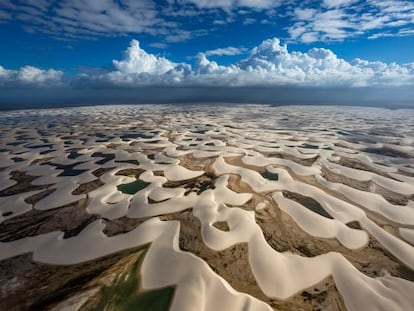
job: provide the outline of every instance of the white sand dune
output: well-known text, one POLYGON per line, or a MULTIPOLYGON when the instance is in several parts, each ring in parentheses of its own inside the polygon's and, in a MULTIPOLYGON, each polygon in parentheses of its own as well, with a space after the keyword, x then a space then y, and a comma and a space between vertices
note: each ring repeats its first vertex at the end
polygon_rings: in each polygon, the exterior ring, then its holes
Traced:
POLYGON ((369 249, 371 241, 375 241, 384 252, 392 254, 394 262, 414 271, 414 165, 413 112, 355 108, 325 108, 244 106, 240 107, 188 107, 158 106, 113 106, 37 111, 27 113, 32 118, 25 124, 23 112, 3 113, 0 117, 2 150, 0 154, 0 224, 7 226, 8 222, 33 210, 39 213, 71 204, 81 201, 86 212, 98 218, 73 237, 64 239, 64 232, 54 231, 0 243, 0 261, 31 252, 34 261, 56 265, 73 265, 128 249, 149 245, 140 270, 142 287, 147 290, 177 285, 171 310, 272 310, 271 306, 248 294, 237 291, 204 260, 189 251, 180 250, 181 222, 158 217, 167 215, 175 220, 175 213, 187 211, 199 221, 202 242, 212 253, 225 251, 242 243, 247 243, 246 257, 255 282, 267 298, 285 301, 331 277, 348 310, 410 310, 414 304, 414 283, 387 273, 374 277, 352 263, 351 254, 369 249), (257 221, 258 214, 271 213, 273 208, 295 223, 306 236, 318 241, 340 242, 347 256, 337 251, 331 251, 315 256, 303 256, 296 253, 278 251, 267 242, 264 230, 257 221), (122 218, 149 219, 127 232, 108 236, 104 234, 105 223, 122 218), (325 216, 290 198, 285 192, 296 194, 316 201, 325 212, 325 216), (49 189, 57 189, 31 204, 25 201, 49 189), (348 182, 333 182, 322 173, 323 169, 348 182), (375 120, 379 115, 378 127, 385 132, 381 134, 365 120, 375 120), (393 204, 380 191, 407 204, 393 204), (352 181, 369 185, 364 191, 353 185, 352 181), (137 183, 137 190, 122 190, 125 185, 137 183), (228 230, 218 229, 216 223, 227 223, 228 230), (398 127, 392 127, 394 120, 406 120, 398 127), (341 165, 340 159, 352 159, 351 164, 341 165), (47 125, 49 120, 58 120, 50 130, 47 125), (360 229, 350 227, 349 222, 358 222, 360 229), (241 177, 234 184, 228 185, 234 176, 241 177), (255 109, 255 120, 249 113, 249 109, 255 109), (20 132, 14 122, 20 122, 20 132), (85 192, 75 192, 80 186, 85 192), (263 171, 277 177, 270 178, 263 171))

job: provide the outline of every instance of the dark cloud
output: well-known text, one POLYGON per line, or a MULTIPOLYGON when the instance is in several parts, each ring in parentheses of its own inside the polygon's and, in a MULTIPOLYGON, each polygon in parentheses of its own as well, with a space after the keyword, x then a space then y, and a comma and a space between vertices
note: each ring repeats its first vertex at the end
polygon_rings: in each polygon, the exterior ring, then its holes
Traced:
POLYGON ((390 108, 414 108, 414 91, 409 87, 387 88, 341 88, 283 87, 163 87, 116 88, 78 89, 64 87, 59 87, 41 90, 29 88, 21 89, 4 89, 0 94, 0 109, 4 110, 28 108, 42 108, 106 104, 168 104, 181 103, 197 104, 220 103, 226 104, 239 103, 258 103, 276 105, 343 105, 380 106, 390 108))

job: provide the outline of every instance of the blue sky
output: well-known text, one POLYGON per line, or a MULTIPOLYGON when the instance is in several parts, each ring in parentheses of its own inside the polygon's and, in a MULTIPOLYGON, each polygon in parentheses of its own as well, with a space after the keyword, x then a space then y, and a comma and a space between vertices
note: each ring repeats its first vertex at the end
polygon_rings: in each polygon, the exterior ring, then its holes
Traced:
POLYGON ((3 44, 0 50, 0 87, 10 87, 65 85, 76 86, 80 83, 93 87, 111 85, 132 87, 146 85, 226 85, 231 86, 260 85, 339 86, 362 87, 414 85, 414 0, 321 0, 139 0, 71 0, 54 1, 50 0, 1 0, 0 5, 0 37, 3 44))

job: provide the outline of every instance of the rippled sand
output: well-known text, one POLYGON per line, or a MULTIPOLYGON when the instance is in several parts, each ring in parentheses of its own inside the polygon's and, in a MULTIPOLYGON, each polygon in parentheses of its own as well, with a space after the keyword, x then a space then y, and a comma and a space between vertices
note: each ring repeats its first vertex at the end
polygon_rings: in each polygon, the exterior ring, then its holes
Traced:
POLYGON ((123 309, 180 310, 410 310, 414 302, 414 111, 340 107, 270 107, 258 105, 210 106, 105 106, 63 109, 2 112, 0 118, 0 299, 7 310, 43 309, 50 310, 119 310, 123 309))

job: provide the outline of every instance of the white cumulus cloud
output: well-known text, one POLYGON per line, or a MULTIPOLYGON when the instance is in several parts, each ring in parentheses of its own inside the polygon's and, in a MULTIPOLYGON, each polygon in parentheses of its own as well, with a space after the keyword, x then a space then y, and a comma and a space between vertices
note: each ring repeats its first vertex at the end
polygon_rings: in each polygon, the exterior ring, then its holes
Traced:
POLYGON ((138 41, 133 40, 125 53, 124 59, 113 61, 115 70, 110 73, 90 78, 96 81, 104 81, 121 85, 137 86, 142 85, 210 85, 233 86, 265 85, 330 86, 350 86, 354 87, 367 86, 393 86, 414 84, 414 64, 403 64, 375 62, 358 59, 347 61, 338 57, 331 50, 320 48, 312 48, 307 52, 289 51, 287 45, 282 45, 277 37, 262 42, 259 46, 253 48, 245 59, 230 65, 221 65, 214 61, 209 60, 206 53, 198 53, 194 66, 183 63, 177 64, 165 58, 147 53, 139 45, 138 41))
POLYGON ((151 54, 149 54, 140 47, 139 41, 133 39, 125 53, 125 58, 120 61, 116 60, 112 61, 115 68, 122 73, 127 74, 132 74, 149 73, 158 75, 163 74, 173 69, 176 65, 176 64, 162 57, 158 57, 151 54))
MULTIPOLYGON (((137 40, 132 40, 121 60, 113 60, 113 70, 103 73, 93 72, 80 75, 69 81, 73 87, 119 86, 130 87, 163 85, 170 86, 295 86, 320 87, 331 86, 344 87, 401 86, 414 86, 414 63, 407 64, 387 63, 376 61, 369 61, 357 58, 351 61, 343 60, 330 50, 322 48, 312 48, 306 52, 289 51, 288 46, 281 43, 277 37, 263 41, 260 45, 250 50, 247 57, 232 64, 223 65, 208 58, 208 54, 213 55, 221 54, 229 48, 217 49, 212 52, 198 54, 193 65, 185 63, 176 63, 164 57, 148 53, 142 48, 137 40)), ((30 66, 25 66, 15 70, 9 70, 0 66, 0 86, 5 87, 38 86, 47 86, 66 85, 62 78, 63 72, 52 69, 42 69, 30 66)))
POLYGON ((0 66, 0 86, 8 86, 12 87, 19 86, 46 86, 57 85, 62 82, 63 72, 58 70, 50 69, 46 70, 31 66, 24 66, 17 70, 10 70, 3 68, 5 67, 0 66))

